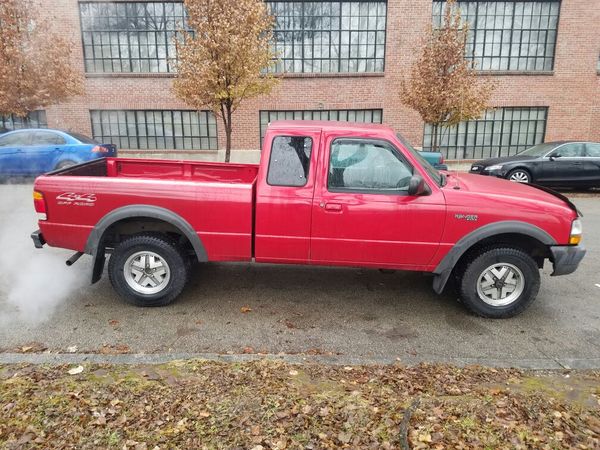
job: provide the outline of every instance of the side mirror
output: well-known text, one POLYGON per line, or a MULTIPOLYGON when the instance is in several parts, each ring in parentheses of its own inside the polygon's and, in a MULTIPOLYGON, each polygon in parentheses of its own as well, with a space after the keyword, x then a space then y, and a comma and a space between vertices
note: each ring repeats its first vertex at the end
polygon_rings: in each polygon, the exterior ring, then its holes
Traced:
POLYGON ((552 161, 556 160, 556 159, 561 157, 561 154, 560 153, 556 153, 549 156, 550 161, 552 161))
POLYGON ((413 196, 418 196, 422 195, 429 194, 429 189, 424 180, 422 176, 417 174, 418 175, 413 175, 410 179, 408 189, 408 195, 413 196))

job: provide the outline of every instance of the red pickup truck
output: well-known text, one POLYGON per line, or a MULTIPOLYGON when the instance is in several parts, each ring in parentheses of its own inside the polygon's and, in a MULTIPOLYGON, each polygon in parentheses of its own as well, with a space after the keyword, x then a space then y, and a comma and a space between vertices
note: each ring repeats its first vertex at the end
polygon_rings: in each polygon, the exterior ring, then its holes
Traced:
POLYGON ((169 304, 184 290, 193 261, 254 261, 260 263, 302 264, 420 271, 433 273, 433 289, 440 294, 452 276, 464 305, 480 316, 500 318, 519 314, 535 299, 540 285, 540 269, 547 258, 554 264, 553 276, 573 273, 586 252, 580 244, 582 227, 577 208, 565 197, 547 189, 489 177, 435 170, 400 136, 387 126, 325 122, 273 122, 266 131, 260 166, 189 161, 108 158, 49 173, 35 180, 34 203, 39 216, 39 230, 31 235, 37 248, 45 244, 77 251, 66 264, 72 264, 85 252, 93 257, 92 283, 101 279, 106 255, 110 255, 107 272, 115 290, 128 301, 138 306, 159 306, 169 304))

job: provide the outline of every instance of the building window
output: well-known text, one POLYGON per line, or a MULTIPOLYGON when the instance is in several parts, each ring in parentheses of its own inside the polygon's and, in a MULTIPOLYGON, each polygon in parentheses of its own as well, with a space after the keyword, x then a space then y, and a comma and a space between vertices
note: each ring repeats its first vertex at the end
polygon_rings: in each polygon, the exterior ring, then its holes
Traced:
POLYGON ((266 2, 275 18, 274 47, 279 56, 274 72, 310 73, 355 72, 383 72, 384 66, 386 19, 386 1, 368 1, 270 1, 266 2))
POLYGON ((185 21, 184 3, 167 1, 151 2, 83 2, 79 4, 80 11, 86 73, 164 73, 174 71, 173 59, 176 55, 174 40, 178 30, 182 27, 185 21))
MULTIPOLYGON (((485 71, 553 71, 556 39, 560 8, 560 1, 552 0, 526 1, 465 1, 459 0, 458 4, 464 20, 468 22, 470 27, 467 43, 467 57, 475 61, 478 69, 485 71)), ((433 1, 433 18, 434 26, 439 27, 442 23, 446 1, 433 1)))
POLYGON ((25 118, 19 117, 15 115, 0 116, 0 132, 28 128, 47 128, 47 123, 46 112, 43 110, 31 111, 25 118))
POLYGON ((94 139, 106 143, 112 143, 123 149, 207 150, 214 150, 218 149, 217 140, 217 130, 215 118, 212 112, 208 111, 154 110, 91 110, 92 131, 94 139))
POLYGON ((382 109, 360 109, 358 110, 290 110, 268 111, 260 111, 260 129, 261 147, 262 145, 262 140, 266 131, 267 125, 271 122, 278 120, 315 120, 352 122, 375 123, 382 123, 382 117, 383 113, 382 109))
MULTIPOLYGON (((463 122, 456 126, 442 129, 439 148, 448 159, 480 159, 513 155, 530 147, 544 141, 548 108, 544 107, 507 107, 487 111, 481 119, 463 122)), ((423 148, 430 150, 433 142, 431 125, 425 124, 423 148)))

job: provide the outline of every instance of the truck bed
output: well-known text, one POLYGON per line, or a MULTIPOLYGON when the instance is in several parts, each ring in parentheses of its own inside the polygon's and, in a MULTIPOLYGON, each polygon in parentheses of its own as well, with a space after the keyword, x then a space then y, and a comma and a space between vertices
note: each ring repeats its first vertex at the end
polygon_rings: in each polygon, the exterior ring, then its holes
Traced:
POLYGON ((258 165, 242 164, 231 164, 197 161, 171 160, 127 158, 104 158, 49 173, 48 176, 73 176, 116 177, 146 178, 166 180, 190 180, 204 182, 214 182, 231 183, 254 184, 258 171, 258 165))
POLYGON ((253 202, 258 165, 229 164, 194 161, 158 160, 126 158, 105 158, 49 173, 36 179, 34 189, 44 195, 49 219, 40 222, 40 228, 50 246, 61 247, 84 252, 88 237, 96 224, 108 214, 120 208, 138 205, 147 205, 166 209, 180 216, 189 223, 199 236, 211 261, 240 261, 252 259, 253 202))

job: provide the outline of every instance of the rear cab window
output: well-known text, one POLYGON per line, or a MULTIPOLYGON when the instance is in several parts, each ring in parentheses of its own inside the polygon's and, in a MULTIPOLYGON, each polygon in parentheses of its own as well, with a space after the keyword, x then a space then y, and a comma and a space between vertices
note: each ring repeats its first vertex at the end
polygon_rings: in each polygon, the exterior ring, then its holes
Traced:
POLYGON ((300 187, 305 186, 308 180, 313 143, 312 138, 304 136, 277 136, 273 138, 268 170, 267 183, 272 186, 277 186, 300 187))

